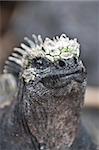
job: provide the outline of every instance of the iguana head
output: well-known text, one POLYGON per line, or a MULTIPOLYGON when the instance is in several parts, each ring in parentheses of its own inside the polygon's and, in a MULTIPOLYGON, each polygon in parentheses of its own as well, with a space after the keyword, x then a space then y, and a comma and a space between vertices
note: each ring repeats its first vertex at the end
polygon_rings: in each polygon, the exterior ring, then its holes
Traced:
POLYGON ((33 41, 26 37, 27 44, 21 44, 21 48, 15 48, 13 53, 8 59, 4 68, 4 73, 10 73, 14 75, 18 80, 23 80, 24 82, 25 89, 23 98, 25 110, 27 121, 31 131, 37 138, 40 143, 47 143, 47 147, 50 147, 51 150, 61 150, 65 149, 65 146, 71 146, 75 138, 77 129, 79 122, 80 109, 82 108, 86 83, 86 71, 84 66, 79 58, 79 44, 76 39, 70 40, 64 33, 59 37, 57 36, 51 40, 51 39, 47 38, 43 41, 40 35, 37 36, 33 35, 33 41), (35 118, 36 115, 36 120, 35 118))
POLYGON ((72 81, 78 82, 79 83, 83 83, 85 80, 86 76, 86 72, 84 67, 80 59, 79 58, 79 48, 80 46, 76 39, 70 40, 69 39, 65 34, 63 34, 60 37, 56 36, 53 40, 46 38, 45 38, 44 42, 39 34, 37 37, 33 34, 33 40, 35 41, 32 41, 26 37, 24 38, 27 42, 27 45, 23 44, 22 42, 21 47, 22 48, 14 48, 14 52, 12 54, 8 59, 4 68, 4 73, 11 73, 18 78, 22 77, 24 80, 26 84, 32 82, 35 86, 35 83, 40 82, 47 88, 49 89, 53 89, 60 88, 66 86, 72 81))

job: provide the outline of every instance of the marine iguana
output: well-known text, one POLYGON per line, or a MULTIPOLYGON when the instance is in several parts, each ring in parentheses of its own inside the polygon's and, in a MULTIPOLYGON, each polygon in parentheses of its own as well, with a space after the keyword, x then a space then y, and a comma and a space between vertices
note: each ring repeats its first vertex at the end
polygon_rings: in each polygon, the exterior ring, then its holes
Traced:
POLYGON ((15 77, 17 84, 18 89, 13 101, 10 106, 1 109, 0 118, 0 150, 96 150, 95 146, 81 124, 80 117, 80 113, 82 109, 84 101, 84 96, 86 85, 86 70, 81 61, 79 57, 79 44, 76 39, 70 40, 64 33, 59 37, 57 36, 51 40, 52 39, 47 38, 43 41, 40 35, 37 36, 33 35, 33 40, 28 39, 30 38, 25 37, 27 44, 22 43, 20 48, 15 48, 13 53, 8 57, 8 61, 6 61, 4 69, 4 74, 11 74, 15 77))

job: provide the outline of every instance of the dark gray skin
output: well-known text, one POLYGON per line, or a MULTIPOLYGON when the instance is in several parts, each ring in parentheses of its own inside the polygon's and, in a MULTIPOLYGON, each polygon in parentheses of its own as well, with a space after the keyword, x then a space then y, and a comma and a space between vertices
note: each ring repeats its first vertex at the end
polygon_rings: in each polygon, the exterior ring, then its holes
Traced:
POLYGON ((97 150, 87 133, 81 125, 80 118, 81 109, 82 109, 84 101, 84 96, 86 84, 86 71, 81 61, 75 58, 71 58, 66 60, 59 60, 53 63, 45 58, 36 58, 32 60, 32 67, 35 67, 40 76, 36 76, 34 80, 29 82, 30 83, 25 83, 20 73, 18 83, 18 92, 17 96, 11 105, 1 110, 0 117, 0 150, 59 150, 97 150), (47 67, 48 71, 45 71, 47 67))

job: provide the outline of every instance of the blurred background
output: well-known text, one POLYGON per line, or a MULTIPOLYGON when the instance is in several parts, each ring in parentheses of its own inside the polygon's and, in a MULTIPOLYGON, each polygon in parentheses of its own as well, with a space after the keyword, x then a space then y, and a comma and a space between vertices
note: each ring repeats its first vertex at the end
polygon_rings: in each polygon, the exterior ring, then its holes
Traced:
POLYGON ((88 75, 88 80, 87 89, 85 97, 85 107, 82 116, 82 120, 88 131, 92 136, 96 143, 99 144, 99 2, 97 1, 0 1, 0 72, 1 74, 3 69, 4 63, 7 58, 11 53, 14 47, 18 47, 23 40, 24 36, 27 36, 31 38, 32 33, 37 34, 42 34, 43 38, 47 36, 51 38, 56 35, 60 35, 64 33, 71 38, 77 38, 81 45, 81 58, 87 69, 88 75))

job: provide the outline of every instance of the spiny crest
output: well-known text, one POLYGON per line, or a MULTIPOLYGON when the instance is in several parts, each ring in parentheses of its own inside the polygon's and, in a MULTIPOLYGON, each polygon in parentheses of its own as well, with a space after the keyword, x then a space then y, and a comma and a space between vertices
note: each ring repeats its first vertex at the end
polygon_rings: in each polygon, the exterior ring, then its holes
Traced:
POLYGON ((22 73, 22 70, 25 70, 28 65, 29 60, 32 60, 33 58, 40 57, 45 57, 51 61, 53 62, 58 59, 66 59, 70 58, 74 56, 79 57, 79 48, 80 46, 76 39, 70 40, 69 39, 65 34, 63 34, 59 37, 57 36, 52 39, 46 37, 44 41, 42 40, 41 35, 36 36, 36 35, 33 34, 32 36, 33 40, 28 39, 30 38, 25 37, 24 39, 27 43, 28 45, 21 43, 21 48, 14 48, 14 52, 8 58, 8 59, 5 63, 4 69, 3 72, 6 73, 11 73, 15 75, 16 76, 18 76, 21 71, 22 73))

